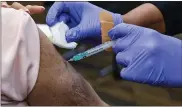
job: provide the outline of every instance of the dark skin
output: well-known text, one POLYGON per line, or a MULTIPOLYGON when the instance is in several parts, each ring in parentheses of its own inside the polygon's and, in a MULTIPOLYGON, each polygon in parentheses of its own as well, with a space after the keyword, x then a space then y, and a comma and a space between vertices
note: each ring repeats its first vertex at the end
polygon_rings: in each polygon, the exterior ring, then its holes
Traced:
MULTIPOLYGON (((87 106, 91 105, 100 106, 107 105, 101 100, 87 81, 78 73, 75 70, 72 66, 61 57, 52 44, 40 30, 39 29, 40 43, 40 67, 38 77, 35 85, 33 89, 29 95, 27 96, 26 101, 29 105, 36 106, 42 105, 43 106, 53 105, 56 106, 65 105, 70 106, 83 105, 87 106)), ((163 17, 161 13, 154 5, 147 3, 146 3, 132 10, 123 16, 123 19, 125 23, 135 24, 141 26, 152 28, 163 33, 164 31, 165 33, 165 25, 163 17)), ((20 4, 16 2, 15 4, 10 5, 10 7, 17 9, 24 9, 26 12, 26 8, 28 8, 29 9, 28 13, 33 14, 37 12, 37 13, 41 13, 41 7, 33 6, 34 7, 27 6, 25 7, 20 4)), ((7 7, 9 8, 9 5, 7 7)))
MULTIPOLYGON (((39 33, 40 43, 40 61, 38 77, 35 86, 34 86, 32 91, 30 92, 25 100, 28 104, 28 105, 35 106, 88 106, 107 106, 107 104, 101 100, 89 83, 66 61, 63 58, 56 50, 52 43, 51 43, 45 35, 41 30, 37 28, 39 33)), ((32 6, 30 5, 24 6, 17 2, 12 3, 12 5, 8 5, 6 2, 2 2, 1 5, 2 6, 7 8, 22 9, 29 13, 30 14, 37 14, 43 12, 42 7, 43 6, 32 6), (26 10, 28 9, 29 11, 26 10)))
POLYGON ((68 62, 64 60, 56 50, 55 48, 45 35, 39 29, 40 43, 40 67, 38 77, 35 85, 32 91, 28 96, 26 100, 29 105, 34 106, 52 106, 50 105, 59 106, 102 106, 107 105, 102 101, 88 82, 77 72, 75 70, 68 62))

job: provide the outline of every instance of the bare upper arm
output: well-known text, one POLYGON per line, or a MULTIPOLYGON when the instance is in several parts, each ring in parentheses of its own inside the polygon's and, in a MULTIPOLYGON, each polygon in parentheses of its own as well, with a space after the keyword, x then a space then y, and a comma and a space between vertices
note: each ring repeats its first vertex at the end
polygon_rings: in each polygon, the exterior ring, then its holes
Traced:
POLYGON ((52 105, 56 106, 61 105, 65 105, 69 106, 74 105, 106 105, 98 96, 88 82, 78 73, 75 70, 69 63, 62 58, 51 43, 41 31, 39 29, 40 43, 40 67, 37 81, 32 91, 28 96, 26 100, 29 105, 52 105))

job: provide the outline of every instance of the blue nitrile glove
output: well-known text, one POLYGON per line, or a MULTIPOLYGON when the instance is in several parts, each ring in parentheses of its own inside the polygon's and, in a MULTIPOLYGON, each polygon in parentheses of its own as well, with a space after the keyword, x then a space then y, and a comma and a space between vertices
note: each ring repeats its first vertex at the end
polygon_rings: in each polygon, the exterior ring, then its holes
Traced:
POLYGON ((124 79, 136 82, 142 83, 146 83, 152 85, 170 86, 173 87, 182 87, 182 41, 178 39, 165 35, 161 34, 158 32, 154 30, 129 24, 122 23, 113 28, 109 32, 110 37, 114 40, 117 39, 116 42, 117 43, 113 46, 113 50, 117 53, 116 59, 118 64, 124 65, 126 67, 120 72, 120 76, 124 79))
MULTIPOLYGON (((99 14, 103 9, 92 4, 88 2, 55 2, 50 9, 47 15, 46 21, 49 26, 51 26, 60 21, 64 21, 71 29, 66 33, 66 38, 68 42, 78 42, 78 41, 91 39, 95 41, 93 42, 97 42, 97 41, 101 43, 101 28, 99 18, 99 14)), ((114 21, 115 25, 116 25, 122 22, 122 19, 120 14, 110 13, 112 14, 114 21)))

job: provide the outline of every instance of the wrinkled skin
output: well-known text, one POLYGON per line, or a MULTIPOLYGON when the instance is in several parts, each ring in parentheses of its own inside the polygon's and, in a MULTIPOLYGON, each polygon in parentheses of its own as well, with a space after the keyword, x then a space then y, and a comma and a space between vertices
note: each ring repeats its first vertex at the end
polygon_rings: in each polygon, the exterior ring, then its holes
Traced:
MULTIPOLYGON (((78 73, 75 70, 68 62, 64 60, 61 56, 56 50, 52 44, 47 38, 43 32, 39 30, 40 44, 40 64, 38 77, 35 85, 33 89, 26 99, 25 99, 28 104, 32 106, 78 106, 76 105, 83 106, 107 106, 107 104, 102 101, 87 81, 78 73)), ((12 5, 9 5, 5 2, 1 2, 1 6, 7 8, 22 9, 30 14, 39 14, 43 12, 44 11, 44 7, 36 5, 30 5, 24 6, 21 4, 17 2, 13 2, 12 5)))
POLYGON ((39 29, 40 41, 40 67, 37 81, 32 91, 26 99, 28 104, 34 106, 52 106, 50 105, 59 106, 77 106, 75 105, 84 106, 102 106, 106 105, 99 97, 87 81, 78 73, 75 70, 69 63, 62 58, 51 43, 41 31, 39 29))

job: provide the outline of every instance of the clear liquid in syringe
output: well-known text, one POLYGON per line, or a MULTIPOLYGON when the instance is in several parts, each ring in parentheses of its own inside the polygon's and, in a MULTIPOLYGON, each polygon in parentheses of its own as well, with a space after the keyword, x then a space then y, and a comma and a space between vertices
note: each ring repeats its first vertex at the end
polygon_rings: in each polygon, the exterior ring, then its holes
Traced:
POLYGON ((109 42, 105 42, 104 44, 99 45, 84 52, 76 55, 72 58, 68 61, 77 61, 85 58, 91 56, 100 52, 110 47, 114 44, 115 41, 107 41, 109 42))

